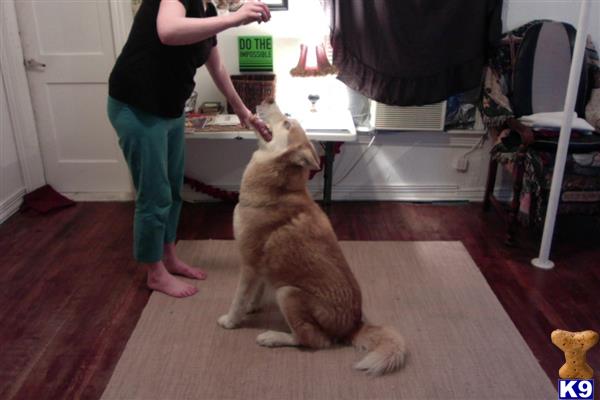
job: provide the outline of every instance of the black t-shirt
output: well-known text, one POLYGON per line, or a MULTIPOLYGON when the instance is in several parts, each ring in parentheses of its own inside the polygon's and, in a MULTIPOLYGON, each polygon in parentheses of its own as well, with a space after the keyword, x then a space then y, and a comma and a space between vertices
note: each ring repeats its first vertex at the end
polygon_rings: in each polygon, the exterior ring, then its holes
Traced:
MULTIPOLYGON (((186 102, 195 87, 194 77, 197 69, 207 61, 212 47, 218 43, 215 36, 191 45, 171 46, 162 44, 158 35, 156 21, 161 0, 144 0, 136 15, 127 41, 113 68, 109 80, 109 96, 145 111, 162 117, 173 118, 181 116, 186 102)), ((198 18, 216 16, 216 8, 210 2, 205 11, 202 0, 180 0, 186 9, 186 17, 198 18)))

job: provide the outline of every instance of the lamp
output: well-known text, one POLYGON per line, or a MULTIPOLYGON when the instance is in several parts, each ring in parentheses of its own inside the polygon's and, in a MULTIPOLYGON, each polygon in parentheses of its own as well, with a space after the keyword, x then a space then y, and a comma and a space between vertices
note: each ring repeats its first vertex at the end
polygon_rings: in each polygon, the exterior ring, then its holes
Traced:
POLYGON ((309 24, 303 22, 302 29, 299 59, 297 65, 290 70, 290 74, 295 77, 313 77, 337 74, 337 70, 328 60, 323 40, 328 35, 328 23, 325 17, 325 13, 317 0, 306 0, 302 2, 302 9, 298 10, 301 16, 300 21, 313 21, 309 24))
POLYGON ((337 73, 337 69, 330 63, 327 57, 323 43, 316 45, 310 45, 302 43, 300 46, 300 54, 297 66, 290 70, 290 75, 297 77, 307 77, 324 76, 337 73))

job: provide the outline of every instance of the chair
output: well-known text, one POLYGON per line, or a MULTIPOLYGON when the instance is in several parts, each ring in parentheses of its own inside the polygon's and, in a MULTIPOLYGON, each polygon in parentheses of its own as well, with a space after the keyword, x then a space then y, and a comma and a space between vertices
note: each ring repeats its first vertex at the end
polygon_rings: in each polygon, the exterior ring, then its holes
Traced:
MULTIPOLYGON (((486 71, 480 108, 489 133, 496 141, 491 153, 483 206, 486 211, 492 206, 501 212, 507 223, 506 244, 514 244, 520 209, 530 224, 541 225, 547 202, 554 158, 557 149, 558 132, 533 130, 519 121, 518 117, 544 112, 563 111, 573 46, 576 32, 573 27, 565 23, 550 21, 534 21, 504 35, 498 47, 493 51, 486 71), (499 164, 512 174, 512 197, 507 210, 494 194, 497 173, 499 164), (524 197, 524 179, 527 190, 524 197)), ((599 123, 594 134, 572 133, 559 213, 583 213, 600 214, 600 156, 597 167, 588 167, 577 164, 575 155, 594 154, 600 150, 599 123)), ((600 90, 600 68, 597 63, 598 56, 589 40, 576 104, 576 113, 581 117, 597 113, 600 90)))

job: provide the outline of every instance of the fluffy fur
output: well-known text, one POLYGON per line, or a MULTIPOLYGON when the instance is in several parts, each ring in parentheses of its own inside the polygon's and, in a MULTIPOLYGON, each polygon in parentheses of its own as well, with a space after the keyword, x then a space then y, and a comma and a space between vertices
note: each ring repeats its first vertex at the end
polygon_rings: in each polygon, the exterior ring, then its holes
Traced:
POLYGON ((229 312, 217 321, 224 328, 236 328, 246 314, 256 309, 265 284, 275 289, 277 303, 287 322, 292 333, 268 331, 257 336, 257 344, 269 347, 288 346, 302 346, 315 349, 327 348, 335 343, 352 343, 356 348, 369 352, 354 367, 375 376, 398 370, 404 364, 405 348, 403 337, 390 328, 368 325, 363 320, 360 288, 347 263, 328 218, 313 200, 306 187, 309 170, 319 168, 317 153, 298 122, 285 117, 273 102, 266 102, 258 107, 258 112, 271 128, 273 139, 267 143, 257 132, 259 145, 244 173, 240 193, 240 200, 234 212, 234 231, 243 262, 238 286, 229 312))

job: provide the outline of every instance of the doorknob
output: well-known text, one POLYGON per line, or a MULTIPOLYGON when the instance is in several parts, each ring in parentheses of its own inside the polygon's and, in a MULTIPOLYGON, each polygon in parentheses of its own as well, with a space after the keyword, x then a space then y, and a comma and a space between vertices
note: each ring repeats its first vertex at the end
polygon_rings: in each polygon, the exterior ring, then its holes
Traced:
POLYGON ((26 59, 24 63, 27 69, 44 69, 46 66, 46 64, 38 61, 32 58, 30 59, 26 59))

